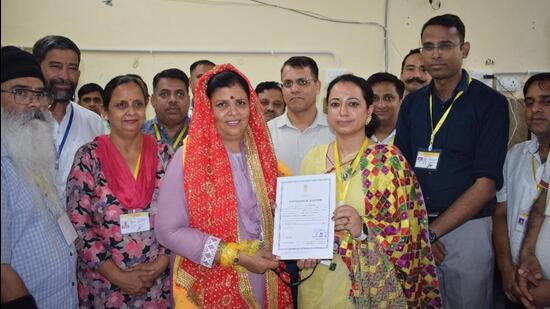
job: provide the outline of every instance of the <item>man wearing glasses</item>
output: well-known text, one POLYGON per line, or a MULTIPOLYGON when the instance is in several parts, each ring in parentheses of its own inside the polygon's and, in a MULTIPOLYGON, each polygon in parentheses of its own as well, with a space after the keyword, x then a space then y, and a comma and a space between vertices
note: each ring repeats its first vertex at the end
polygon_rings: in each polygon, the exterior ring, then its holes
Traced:
POLYGON ((321 83, 318 78, 318 66, 314 60, 305 56, 294 56, 285 61, 281 70, 281 74, 283 98, 287 105, 286 113, 268 122, 268 124, 277 158, 286 164, 294 175, 298 174, 301 162, 308 151, 317 144, 329 143, 334 139, 334 135, 329 128, 326 115, 318 110, 316 106, 316 98, 321 88, 321 83))
POLYGON ((403 102, 398 119, 395 143, 413 166, 420 182, 429 218, 429 236, 438 269, 442 297, 446 308, 492 308, 492 291, 494 260, 491 237, 491 215, 496 203, 495 192, 503 186, 502 170, 507 148, 508 132, 508 109, 506 99, 502 95, 478 81, 472 79, 462 67, 463 60, 469 54, 470 44, 464 41, 466 28, 458 16, 449 14, 434 17, 424 24, 421 33, 422 48, 421 53, 428 71, 433 79, 430 85, 408 95, 403 102))
POLYGON ((55 120, 53 129, 56 149, 56 158, 55 167, 57 172, 56 183, 59 192, 64 200, 66 181, 76 153, 79 148, 86 143, 92 141, 95 137, 104 133, 104 128, 102 120, 99 115, 73 102, 75 92, 79 77, 80 51, 76 44, 66 37, 50 35, 37 41, 33 47, 33 54, 39 62, 42 72, 46 81, 46 85, 53 95, 53 101, 49 108, 55 120))
POLYGON ((76 285, 76 253, 73 244, 76 234, 65 212, 64 204, 57 195, 54 178, 55 147, 53 143, 52 126, 55 122, 47 108, 53 98, 46 90, 40 67, 32 54, 11 46, 1 48, 1 242, 1 298, 2 308, 76 308, 78 304, 76 285))

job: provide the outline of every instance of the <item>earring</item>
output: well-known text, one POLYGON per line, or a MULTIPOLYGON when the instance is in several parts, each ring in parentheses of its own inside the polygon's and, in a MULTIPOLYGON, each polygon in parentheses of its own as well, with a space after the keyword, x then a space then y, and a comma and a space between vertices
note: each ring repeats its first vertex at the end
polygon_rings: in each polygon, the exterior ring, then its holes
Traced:
POLYGON ((372 119, 372 115, 369 115, 367 119, 365 124, 366 126, 370 123, 372 119))

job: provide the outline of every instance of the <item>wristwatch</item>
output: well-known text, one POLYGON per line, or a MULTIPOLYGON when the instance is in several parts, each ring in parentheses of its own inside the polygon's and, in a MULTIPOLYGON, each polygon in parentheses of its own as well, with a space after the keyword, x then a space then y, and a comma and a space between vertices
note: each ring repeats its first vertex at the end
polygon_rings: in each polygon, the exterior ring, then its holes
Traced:
POLYGON ((436 233, 430 229, 429 230, 429 240, 430 244, 431 244, 435 243, 438 239, 438 237, 436 233))

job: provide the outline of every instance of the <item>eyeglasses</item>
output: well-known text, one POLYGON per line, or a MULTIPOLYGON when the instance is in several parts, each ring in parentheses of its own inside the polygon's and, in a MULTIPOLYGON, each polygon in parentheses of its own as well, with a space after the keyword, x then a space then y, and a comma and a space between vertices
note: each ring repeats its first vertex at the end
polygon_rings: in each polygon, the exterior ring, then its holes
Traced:
POLYGON ((435 49, 437 49, 442 52, 447 52, 458 46, 460 46, 463 44, 457 44, 450 42, 445 42, 435 45, 430 43, 424 44, 423 45, 420 49, 421 53, 427 54, 428 53, 433 53, 435 49))
POLYGON ((51 103, 52 99, 51 94, 45 91, 39 91, 21 88, 17 88, 12 90, 0 90, 4 93, 9 93, 13 94, 15 104, 25 105, 29 105, 35 98, 38 102, 43 105, 47 105, 51 103))
POLYGON ((298 87, 305 87, 309 85, 312 81, 316 81, 318 79, 310 79, 300 78, 295 81, 289 80, 284 80, 281 85, 283 87, 289 89, 293 86, 293 85, 295 82, 298 87))

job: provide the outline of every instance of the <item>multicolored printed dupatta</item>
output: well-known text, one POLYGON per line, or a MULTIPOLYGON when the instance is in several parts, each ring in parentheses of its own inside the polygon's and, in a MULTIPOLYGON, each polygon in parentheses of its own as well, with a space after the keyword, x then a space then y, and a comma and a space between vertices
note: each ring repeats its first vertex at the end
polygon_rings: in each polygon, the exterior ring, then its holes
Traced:
MULTIPOLYGON (((274 202, 276 190, 277 164, 266 125, 262 118, 257 97, 248 79, 229 63, 217 66, 203 75, 197 84, 194 111, 185 145, 186 155, 183 164, 185 178, 184 187, 187 199, 190 226, 206 233, 220 238, 226 242, 239 242, 239 234, 237 201, 229 158, 221 138, 215 126, 211 103, 206 93, 207 84, 213 76, 224 71, 232 71, 240 75, 247 81, 250 94, 250 109, 249 124, 246 130, 244 140, 248 165, 260 210, 264 235, 265 248, 271 251, 272 247, 273 218, 270 205, 274 202)), ((210 308, 258 308, 248 277, 248 272, 215 265, 211 268, 204 267, 182 257, 178 257, 182 262, 174 268, 174 294, 181 290, 197 307, 210 308)), ((265 308, 287 308, 293 306, 290 291, 278 278, 274 272, 268 271, 266 275, 265 308)))
POLYGON ((369 230, 369 237, 365 242, 352 241, 347 244, 345 252, 340 252, 351 273, 352 283, 351 299, 359 307, 372 308, 382 306, 391 307, 400 301, 401 296, 394 293, 395 289, 390 288, 397 282, 401 285, 408 308, 440 308, 442 304, 439 294, 439 285, 436 274, 436 268, 428 238, 428 221, 420 187, 412 168, 395 146, 378 144, 367 148, 360 160, 360 168, 362 175, 365 209, 365 221, 369 230), (386 263, 382 262, 387 256, 391 262, 393 269, 382 269, 386 263), (385 273, 390 273, 394 276, 380 277, 385 273), (386 256, 378 254, 381 248, 386 256))

